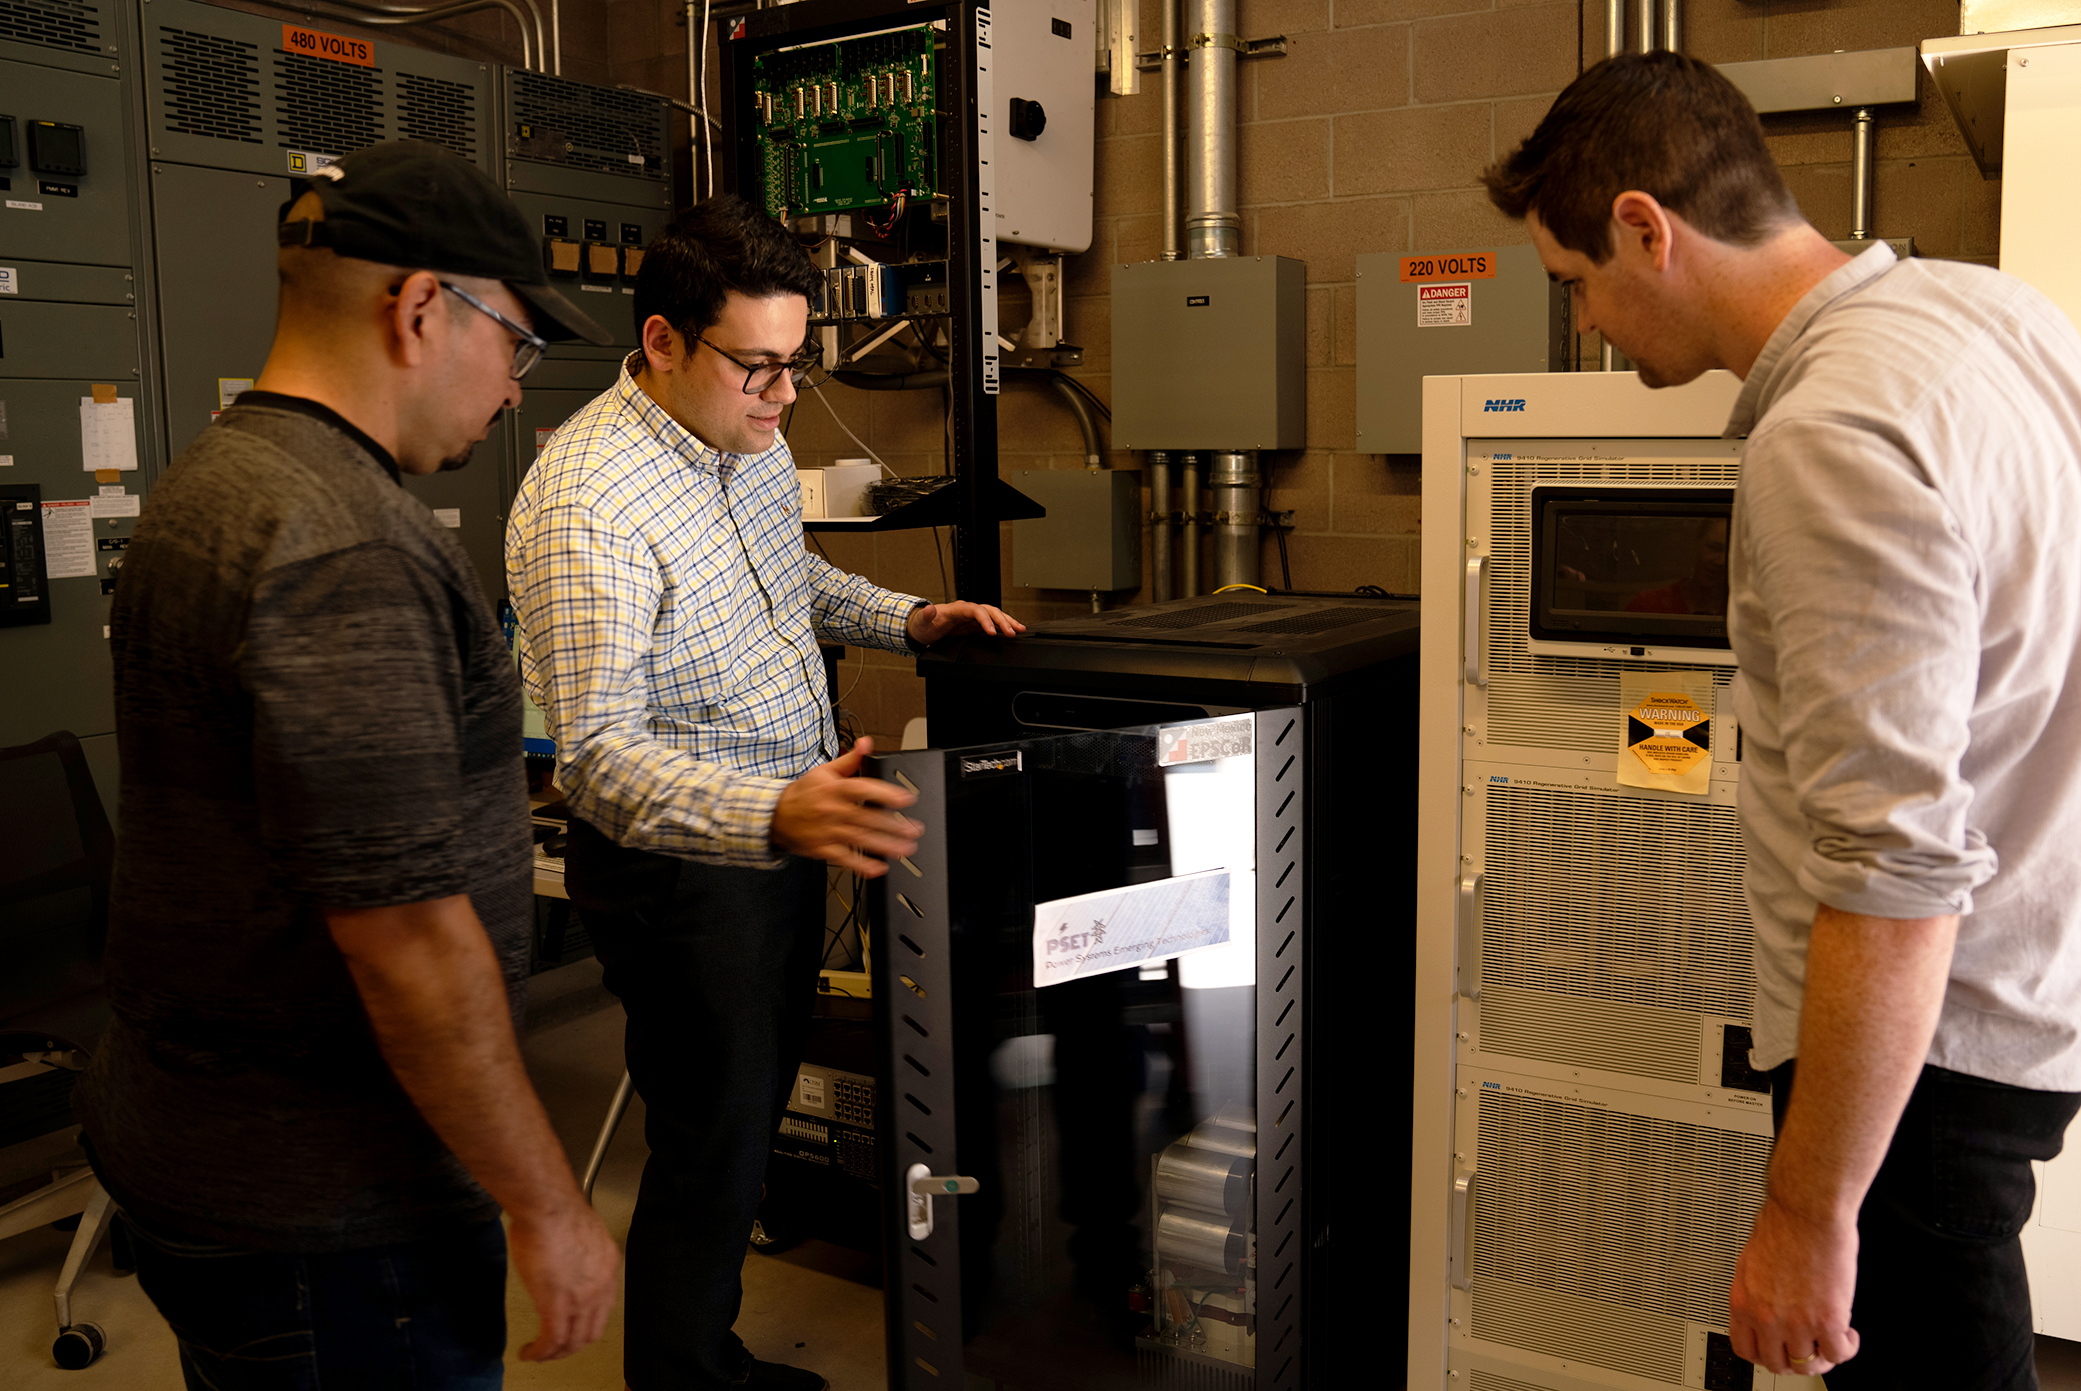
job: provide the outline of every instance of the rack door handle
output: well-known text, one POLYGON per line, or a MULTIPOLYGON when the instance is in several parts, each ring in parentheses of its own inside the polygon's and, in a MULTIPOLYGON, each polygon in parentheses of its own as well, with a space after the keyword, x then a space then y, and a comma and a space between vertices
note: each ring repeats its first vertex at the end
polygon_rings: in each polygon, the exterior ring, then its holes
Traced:
POLYGON ((933 1198, 972 1194, 979 1191, 979 1182, 973 1177, 950 1175, 933 1175, 926 1164, 919 1163, 911 1165, 905 1175, 905 1195, 908 1232, 912 1240, 922 1240, 931 1235, 934 1227, 933 1198))
POLYGON ((1484 590, 1488 565, 1488 556, 1470 558, 1466 563, 1465 580, 1464 636, 1464 679, 1469 684, 1482 688, 1487 686, 1481 650, 1481 624, 1484 590))
POLYGON ((1481 911, 1482 874, 1477 874, 1459 880, 1459 895, 1455 970, 1456 988, 1459 994, 1470 1000, 1480 1000, 1482 993, 1481 954, 1482 946, 1481 911))
POLYGON ((1471 1255, 1472 1227, 1475 1199, 1476 1171, 1469 1169, 1456 1172, 1451 1198, 1452 1249, 1450 1277, 1452 1288, 1470 1291, 1472 1283, 1471 1255))

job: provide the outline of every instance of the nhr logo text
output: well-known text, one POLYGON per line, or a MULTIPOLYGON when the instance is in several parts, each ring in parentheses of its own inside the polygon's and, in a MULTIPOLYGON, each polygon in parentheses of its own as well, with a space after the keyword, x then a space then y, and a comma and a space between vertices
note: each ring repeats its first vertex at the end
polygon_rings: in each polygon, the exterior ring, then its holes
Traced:
POLYGON ((1497 412, 1525 412, 1527 402, 1523 399, 1509 399, 1491 398, 1486 400, 1484 407, 1484 413, 1497 412))

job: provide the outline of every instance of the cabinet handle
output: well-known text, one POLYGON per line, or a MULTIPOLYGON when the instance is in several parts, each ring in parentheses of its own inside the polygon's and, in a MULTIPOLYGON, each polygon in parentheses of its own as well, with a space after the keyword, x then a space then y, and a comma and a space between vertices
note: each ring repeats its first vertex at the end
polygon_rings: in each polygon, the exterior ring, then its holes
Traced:
POLYGON ((1465 575, 1464 640, 1464 678, 1467 683, 1483 689, 1488 684, 1482 659, 1481 640, 1481 621, 1488 557, 1482 556, 1467 560, 1465 575))

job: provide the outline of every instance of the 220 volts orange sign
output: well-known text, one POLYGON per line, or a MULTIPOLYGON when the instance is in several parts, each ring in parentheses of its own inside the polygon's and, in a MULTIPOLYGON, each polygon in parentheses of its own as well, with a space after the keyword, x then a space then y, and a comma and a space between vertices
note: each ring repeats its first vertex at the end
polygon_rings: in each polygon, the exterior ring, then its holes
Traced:
POLYGON ((1410 283, 1428 280, 1463 280, 1495 278, 1497 274, 1495 256, 1491 253, 1461 253, 1445 255, 1403 256, 1400 260, 1400 283, 1410 283))
POLYGON ((368 41, 335 35, 285 23, 283 27, 283 47, 285 52, 373 68, 372 46, 368 41))

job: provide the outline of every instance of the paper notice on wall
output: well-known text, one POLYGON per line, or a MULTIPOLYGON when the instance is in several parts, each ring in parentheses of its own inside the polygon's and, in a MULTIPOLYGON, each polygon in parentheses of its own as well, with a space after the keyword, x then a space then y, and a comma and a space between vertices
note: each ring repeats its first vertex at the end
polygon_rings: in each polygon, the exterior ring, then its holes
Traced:
POLYGON ((1036 988, 1133 967, 1227 942, 1230 934, 1230 874, 1226 868, 1039 903, 1034 907, 1033 969, 1036 988))
POLYGON ((46 572, 49 578, 93 577, 97 572, 91 524, 91 504, 89 498, 43 501, 42 506, 46 572))
POLYGON ((119 398, 103 402, 90 397, 81 397, 80 410, 83 469, 90 472, 135 470, 138 466, 135 431, 133 398, 119 398))
POLYGON ((1417 288, 1418 327, 1461 326, 1471 325, 1471 282, 1420 284, 1417 288))
POLYGON ((444 527, 453 529, 461 527, 460 508, 436 508, 431 510, 437 522, 444 527))
POLYGON ((1701 795, 1709 793, 1714 695, 1710 674, 1690 672, 1625 671, 1621 673, 1621 703, 1624 712, 1616 780, 1622 785, 1701 795))
POLYGON ((242 393, 253 389, 254 380, 245 378, 217 378, 218 399, 217 412, 229 408, 242 393))
POLYGON ((97 518, 136 517, 141 515, 141 497, 117 488, 113 490, 104 489, 103 494, 89 500, 90 517, 97 518))

